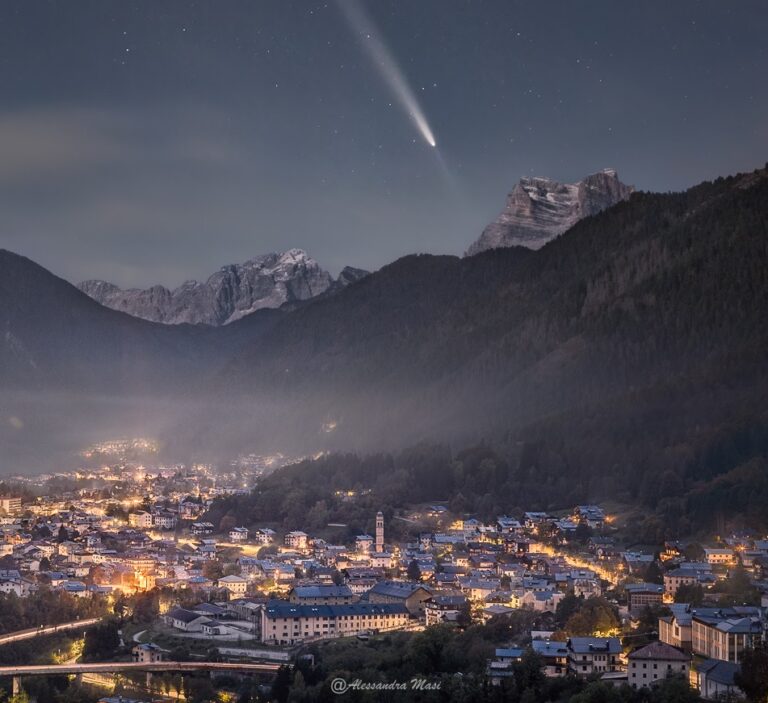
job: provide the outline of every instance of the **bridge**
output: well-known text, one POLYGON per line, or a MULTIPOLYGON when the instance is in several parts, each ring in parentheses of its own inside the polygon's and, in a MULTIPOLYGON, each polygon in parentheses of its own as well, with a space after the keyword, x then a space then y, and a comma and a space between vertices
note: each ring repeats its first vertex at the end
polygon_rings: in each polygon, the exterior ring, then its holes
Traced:
POLYGON ((33 638, 40 636, 52 634, 63 631, 90 627, 100 622, 102 618, 100 617, 91 618, 73 621, 56 625, 42 626, 0 635, 0 645, 33 638))
POLYGON ((150 663, 136 662, 109 662, 53 664, 13 666, 0 666, 0 677, 13 677, 13 694, 20 693, 20 680, 22 676, 49 675, 73 675, 89 673, 101 673, 106 674, 134 672, 146 672, 149 677, 152 673, 166 672, 224 671, 246 673, 275 673, 281 664, 271 663, 191 662, 159 661, 150 663))

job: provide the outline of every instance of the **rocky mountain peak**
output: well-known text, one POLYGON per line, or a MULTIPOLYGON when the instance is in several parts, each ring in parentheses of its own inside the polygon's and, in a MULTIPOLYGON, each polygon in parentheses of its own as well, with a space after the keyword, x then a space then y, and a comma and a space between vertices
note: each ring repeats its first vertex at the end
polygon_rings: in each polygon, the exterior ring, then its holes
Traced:
POLYGON ((255 257, 243 263, 223 266, 204 282, 187 281, 172 291, 160 285, 145 289, 121 289, 111 283, 95 280, 85 281, 77 287, 101 304, 143 319, 170 324, 190 323, 194 324, 223 325, 241 318, 262 308, 276 308, 286 303, 303 301, 344 286, 368 273, 357 269, 345 269, 336 280, 303 250, 294 248, 283 252, 274 252, 255 257), (357 275, 350 275, 347 270, 356 271, 357 275))
POLYGON ((537 249, 564 232, 584 217, 595 214, 629 197, 635 188, 621 183, 614 169, 604 169, 574 183, 561 183, 545 177, 522 177, 508 196, 504 210, 483 232, 467 251, 467 255, 472 255, 488 249, 515 246, 537 249))

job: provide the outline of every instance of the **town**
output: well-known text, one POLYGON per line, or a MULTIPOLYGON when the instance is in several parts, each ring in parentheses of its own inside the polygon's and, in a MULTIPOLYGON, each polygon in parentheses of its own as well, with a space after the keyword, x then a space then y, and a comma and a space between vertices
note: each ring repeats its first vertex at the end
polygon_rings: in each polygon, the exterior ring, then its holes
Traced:
MULTIPOLYGON (((631 545, 617 518, 600 505, 576 505, 553 513, 529 511, 485 521, 454 513, 444 503, 400 506, 395 514, 371 513, 369 531, 335 543, 309 531, 284 530, 277 524, 238 525, 226 518, 215 523, 207 518, 216 500, 246 494, 257 485, 265 469, 286 462, 284 457, 251 457, 218 474, 209 467, 135 465, 125 457, 126 445, 102 447, 122 457, 115 465, 38 478, 8 480, 0 497, 0 599, 0 647, 42 634, 38 630, 62 625, 69 612, 105 628, 120 613, 117 638, 99 655, 141 663, 205 660, 266 663, 287 668, 313 655, 322 645, 349 638, 362 646, 390 632, 424 633, 433 628, 464 629, 508 622, 507 637, 484 662, 484 675, 492 686, 503 687, 530 654, 546 677, 571 677, 639 690, 676 676, 706 700, 744 698, 742 664, 765 640, 768 629, 768 537, 746 534, 715 536, 705 542, 668 542, 658 545, 631 545), (72 607, 17 628, 7 615, 9 600, 30 601, 53 594, 72 607), (398 521, 397 538, 390 537, 390 521, 398 521), (55 485, 59 493, 40 494, 55 485)), ((355 502, 361 491, 349 490, 339 499, 355 502)), ((100 683, 115 685, 111 676, 100 683)))

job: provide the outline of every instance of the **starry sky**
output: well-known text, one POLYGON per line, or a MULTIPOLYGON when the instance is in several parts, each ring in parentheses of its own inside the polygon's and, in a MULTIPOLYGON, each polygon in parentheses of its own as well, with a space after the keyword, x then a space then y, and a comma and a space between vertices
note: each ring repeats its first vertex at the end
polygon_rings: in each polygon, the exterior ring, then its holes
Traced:
POLYGON ((355 0, 370 19, 369 28, 356 27, 340 4, 354 0, 77 0, 0 0, 0 246, 26 255, 73 282, 100 277, 126 287, 161 283, 171 287, 265 252, 301 246, 334 274, 346 264, 374 269, 413 251, 461 254, 503 206, 505 196, 521 175, 542 175, 568 182, 605 167, 615 167, 624 181, 649 190, 678 190, 705 179, 763 165, 768 159, 768 5, 762 0, 646 0, 517 2, 513 0, 355 0), (385 46, 438 142, 433 149, 406 114, 367 44, 385 46))

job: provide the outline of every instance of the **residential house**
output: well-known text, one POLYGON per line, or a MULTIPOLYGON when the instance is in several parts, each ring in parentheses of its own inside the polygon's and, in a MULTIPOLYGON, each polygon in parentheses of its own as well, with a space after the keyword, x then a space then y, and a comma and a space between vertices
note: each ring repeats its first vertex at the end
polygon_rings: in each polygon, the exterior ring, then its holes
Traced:
POLYGON ((152 527, 153 518, 151 513, 144 511, 135 512, 129 513, 128 518, 129 526, 148 529, 152 527))
POLYGON ((237 543, 242 543, 247 542, 249 534, 247 527, 233 527, 229 532, 229 538, 230 542, 237 543))
POLYGON ((689 674, 691 655, 665 643, 656 641, 639 648, 628 655, 628 684, 634 688, 649 687, 661 680, 674 675, 680 675, 687 678, 689 674))
POLYGON ((568 668, 573 674, 584 677, 594 673, 601 673, 623 671, 624 667, 620 657, 622 650, 620 640, 615 637, 574 637, 567 640, 566 646, 568 650, 568 668))
POLYGON ((248 585, 248 580, 241 576, 233 574, 218 579, 217 583, 218 587, 226 589, 231 596, 240 597, 246 593, 248 585))
POLYGON ((531 644, 534 652, 541 658, 545 675, 549 677, 557 677, 566 675, 568 667, 568 652, 567 643, 562 641, 542 640, 534 639, 531 644))
POLYGON ((467 607, 468 601, 466 597, 462 595, 435 595, 430 598, 424 603, 425 613, 425 621, 427 626, 447 622, 455 622, 458 617, 461 610, 467 607))
POLYGON ((497 648, 495 651, 495 658, 489 662, 487 672, 492 685, 499 685, 504 678, 514 677, 513 664, 522 660, 524 650, 519 648, 497 648))
POLYGON ((380 581, 367 592, 367 600, 371 603, 397 603, 405 605, 409 613, 414 616, 422 614, 425 609, 425 602, 432 597, 431 591, 418 583, 395 581, 380 581))
POLYGON ((736 565, 736 555, 733 549, 727 548, 705 548, 704 550, 707 563, 714 565, 736 565))
POLYGON ((691 682, 698 690, 700 695, 704 700, 731 701, 744 698, 744 693, 735 683, 735 675, 740 669, 739 664, 718 660, 710 659, 694 665, 691 674, 691 682))
POLYGON ((645 607, 652 606, 661 605, 663 601, 664 588, 661 584, 645 583, 634 583, 625 585, 625 590, 627 594, 629 610, 630 615, 638 615, 645 607))
POLYGON ((274 540, 275 536, 275 532, 268 528, 259 528, 254 531, 253 536, 253 541, 257 544, 263 545, 267 545, 271 544, 274 540))
POLYGON ((692 568, 676 568, 669 571, 664 574, 664 588, 665 594, 673 598, 676 594, 679 588, 684 585, 688 586, 708 584, 715 580, 710 571, 703 571, 692 568))
POLYGON ((152 643, 143 643, 133 647, 132 650, 132 661, 139 663, 153 663, 163 661, 164 655, 164 650, 152 643))
POLYGON ((293 531, 286 534, 284 538, 284 544, 289 547, 298 551, 303 552, 307 550, 309 545, 309 537, 305 532, 299 531, 293 531))
POLYGON ((177 629, 187 632, 202 632, 202 623, 208 621, 208 617, 183 608, 174 608, 161 616, 165 623, 177 629))

